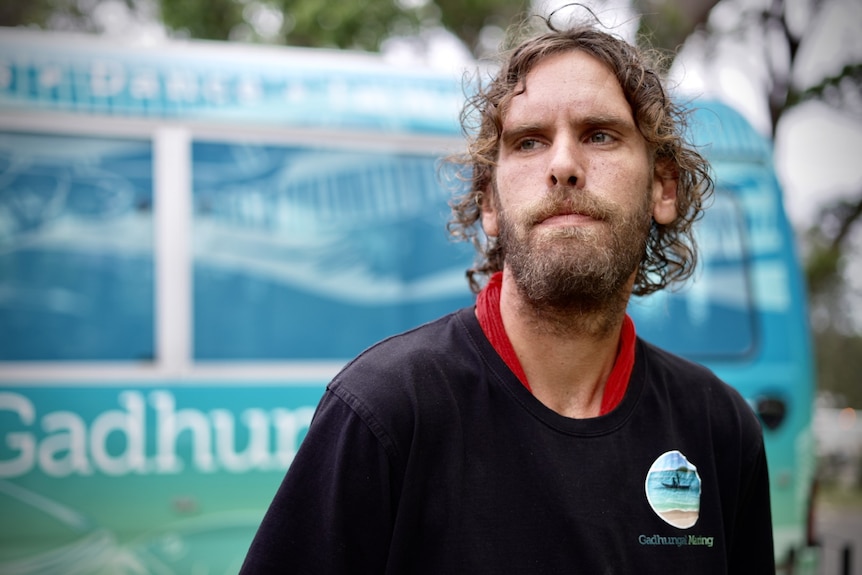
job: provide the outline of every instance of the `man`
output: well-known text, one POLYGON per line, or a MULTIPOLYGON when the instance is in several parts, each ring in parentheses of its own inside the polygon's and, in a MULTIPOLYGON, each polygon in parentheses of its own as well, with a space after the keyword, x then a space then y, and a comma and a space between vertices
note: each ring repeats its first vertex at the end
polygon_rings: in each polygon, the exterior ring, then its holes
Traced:
POLYGON ((475 305, 380 343, 353 360, 328 386, 308 433, 251 546, 243 573, 514 573, 654 574, 773 573, 774 567, 766 460, 758 421, 741 396, 708 371, 639 340, 625 310, 630 294, 646 294, 689 276, 696 261, 691 229, 711 188, 706 161, 683 141, 681 115, 640 53, 625 42, 588 26, 529 39, 512 52, 493 82, 470 102, 480 118, 465 159, 471 171, 472 189, 454 205, 453 234, 476 241, 483 260, 468 274, 475 289, 482 275, 491 275, 475 305))

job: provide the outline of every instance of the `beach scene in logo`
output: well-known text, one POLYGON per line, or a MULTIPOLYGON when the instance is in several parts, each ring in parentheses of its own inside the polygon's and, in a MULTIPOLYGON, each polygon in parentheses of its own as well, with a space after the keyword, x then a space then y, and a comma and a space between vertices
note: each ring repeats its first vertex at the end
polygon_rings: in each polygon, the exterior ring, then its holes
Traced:
POLYGON ((646 497, 651 507, 659 517, 674 527, 686 529, 695 525, 699 516, 701 488, 701 481, 696 468, 681 452, 675 450, 664 453, 653 463, 648 472, 645 484, 646 497))

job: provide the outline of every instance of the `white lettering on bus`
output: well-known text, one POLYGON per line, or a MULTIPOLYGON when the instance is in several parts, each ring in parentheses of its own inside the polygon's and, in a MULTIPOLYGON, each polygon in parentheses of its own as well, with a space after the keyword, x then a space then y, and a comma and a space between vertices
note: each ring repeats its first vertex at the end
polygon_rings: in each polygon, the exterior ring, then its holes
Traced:
POLYGON ((90 86, 90 90, 93 95, 97 97, 110 97, 115 96, 121 92, 126 82, 125 69, 120 63, 112 61, 102 60, 94 61, 91 68, 90 86))
MULTIPOLYGON (((0 477, 13 477, 25 474, 33 467, 35 456, 35 440, 31 433, 15 432, 10 432, 6 435, 4 443, 11 449, 20 453, 17 458, 7 461, 0 461, 0 477)), ((33 424, 35 417, 35 410, 33 406, 25 397, 11 393, 0 393, 0 409, 14 411, 19 416, 21 423, 28 426, 33 424)))
POLYGON ((111 409, 98 414, 88 423, 79 414, 69 411, 56 411, 39 414, 33 402, 22 394, 0 391, 0 414, 3 418, 0 460, 0 478, 19 477, 37 470, 53 478, 98 473, 114 476, 133 474, 173 474, 181 472, 188 465, 198 472, 210 473, 222 470, 230 473, 286 469, 294 457, 303 433, 310 423, 315 408, 306 405, 292 410, 281 408, 265 409, 250 407, 237 414, 226 409, 216 409, 206 412, 192 408, 178 409, 172 392, 154 389, 147 396, 137 391, 121 391, 118 396, 119 409, 111 409), (243 449, 239 451, 238 436, 244 427, 243 449), (152 407, 151 418, 147 418, 147 404, 152 407), (148 425, 155 427, 148 435, 148 425))
POLYGON ((170 71, 166 84, 166 96, 168 101, 176 103, 194 103, 198 98, 199 88, 197 78, 193 73, 186 71, 175 71, 170 71))
MULTIPOLYGON (((88 475, 92 473, 92 467, 86 456, 86 440, 87 436, 86 427, 82 419, 75 414, 67 411, 58 411, 46 415, 42 421, 42 426, 45 432, 51 434, 39 444, 38 463, 48 476, 62 477, 74 474, 83 475, 88 475)), ((5 476, 1 470, 0 476, 5 476)))
POLYGON ((129 83, 129 90, 132 97, 138 99, 155 100, 161 96, 161 89, 159 76, 155 70, 140 69, 142 70, 136 70, 129 83))

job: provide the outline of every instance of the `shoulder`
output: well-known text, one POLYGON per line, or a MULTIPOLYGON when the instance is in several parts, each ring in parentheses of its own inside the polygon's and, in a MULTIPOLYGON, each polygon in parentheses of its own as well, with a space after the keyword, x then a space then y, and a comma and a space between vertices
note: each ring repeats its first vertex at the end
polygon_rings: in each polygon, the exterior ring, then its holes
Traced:
POLYGON ((654 382, 669 389, 687 395, 717 394, 732 402, 746 403, 738 391, 723 381, 710 369, 703 365, 684 358, 638 338, 637 355, 644 361, 644 368, 649 378, 654 382))
POLYGON ((642 354, 647 359, 649 369, 662 375, 677 374, 687 379, 692 378, 704 381, 719 381, 713 372, 703 365, 684 358, 639 338, 637 342, 637 353, 642 354))
POLYGON ((464 382, 474 380, 482 362, 478 358, 474 329, 467 328, 474 319, 471 309, 463 309, 403 333, 388 338, 370 347, 345 366, 326 388, 347 405, 368 424, 379 428, 396 437, 412 433, 416 419, 421 417, 427 422, 451 413, 452 404, 457 403, 463 391, 464 382))
POLYGON ((470 357, 473 348, 472 335, 466 327, 464 318, 471 318, 465 309, 452 313, 408 331, 390 337, 368 348, 345 366, 329 386, 333 389, 348 387, 358 393, 380 387, 392 387, 407 383, 413 385, 469 363, 466 358, 470 357))
POLYGON ((642 340, 638 340, 638 350, 644 361, 647 379, 655 393, 667 399, 666 406, 684 417, 707 422, 714 428, 719 428, 724 432, 737 434, 759 445, 762 432, 758 418, 749 402, 733 387, 721 379, 709 368, 676 355, 642 340))

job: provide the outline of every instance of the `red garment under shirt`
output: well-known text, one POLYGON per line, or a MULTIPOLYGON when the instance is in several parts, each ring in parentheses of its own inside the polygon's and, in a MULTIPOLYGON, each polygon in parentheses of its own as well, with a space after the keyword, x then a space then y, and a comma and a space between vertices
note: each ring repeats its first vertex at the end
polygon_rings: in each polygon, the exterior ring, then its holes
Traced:
MULTIPOLYGON (((522 367, 504 327, 500 310, 500 296, 502 284, 502 272, 497 272, 491 276, 489 283, 478 295, 476 307, 478 320, 483 331, 499 355, 527 389, 532 391, 522 367)), ((605 386, 600 407, 600 416, 610 412, 617 406, 624 396, 634 364, 636 335, 633 322, 627 314, 623 323, 617 357, 605 386)))

